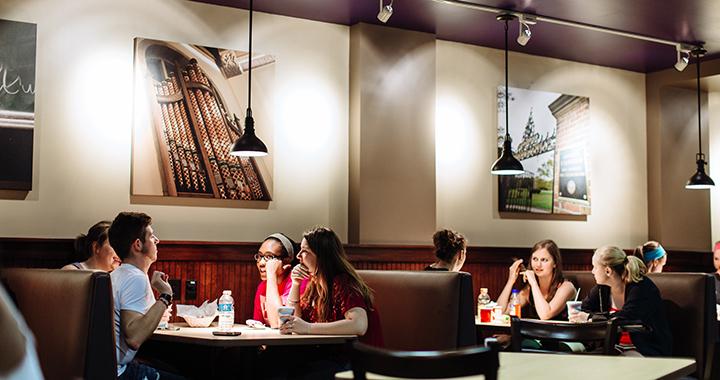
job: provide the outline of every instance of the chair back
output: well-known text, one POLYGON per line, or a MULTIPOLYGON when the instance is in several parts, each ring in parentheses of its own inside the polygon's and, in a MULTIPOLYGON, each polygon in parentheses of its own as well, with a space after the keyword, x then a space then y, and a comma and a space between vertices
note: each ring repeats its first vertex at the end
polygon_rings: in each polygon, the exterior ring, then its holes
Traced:
POLYGON ((524 351, 545 352, 552 352, 557 350, 557 346, 561 341, 572 342, 598 342, 602 344, 602 350, 599 352, 605 355, 610 355, 614 353, 614 347, 618 339, 617 328, 614 321, 593 322, 583 323, 575 323, 552 321, 546 321, 531 319, 521 319, 514 316, 511 321, 512 346, 512 350, 518 352, 524 351), (522 349, 522 340, 525 339, 539 339, 549 346, 544 350, 522 349))
POLYGON ((114 329, 113 301, 109 274, 104 272, 76 271, 45 269, 12 268, 1 270, 0 275, 2 281, 34 335, 41 368, 46 379, 67 379, 74 378, 97 379, 115 379, 117 374, 114 329))
POLYGON ((446 350, 476 344, 476 337, 472 280, 470 274, 461 272, 391 271, 387 270, 361 270, 357 272, 374 292, 374 303, 378 309, 386 348, 398 350, 446 350))
POLYGON ((447 378, 477 375, 484 375, 485 379, 492 380, 496 379, 499 366, 498 352, 492 349, 478 346, 455 350, 439 351, 395 351, 373 347, 356 341, 352 343, 351 358, 351 363, 354 379, 366 380, 366 371, 385 376, 411 378, 447 378))
MULTIPOLYGON (((690 357, 695 359, 697 369, 695 376, 699 379, 710 379, 713 365, 713 356, 715 349, 715 340, 718 333, 715 304, 715 287, 713 275, 701 273, 690 273, 665 272, 661 273, 652 273, 648 275, 658 288, 665 304, 665 311, 669 322, 673 340, 673 356, 680 357, 690 357)), ((564 273, 565 278, 582 288, 580 299, 584 298, 595 285, 594 277, 591 272, 575 271, 568 271, 564 273)))

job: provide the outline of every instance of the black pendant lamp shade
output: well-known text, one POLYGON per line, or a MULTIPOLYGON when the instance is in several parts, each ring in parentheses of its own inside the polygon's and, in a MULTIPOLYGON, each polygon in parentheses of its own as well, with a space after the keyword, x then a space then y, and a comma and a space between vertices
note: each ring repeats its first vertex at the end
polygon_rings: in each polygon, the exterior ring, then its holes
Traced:
POLYGON ((516 175, 523 174, 524 170, 521 163, 513 156, 511 145, 512 141, 509 132, 509 107, 508 84, 508 22, 516 17, 510 14, 502 14, 497 16, 498 21, 504 21, 505 25, 505 112, 505 126, 506 132, 503 145, 503 149, 500 157, 493 164, 491 168, 491 174, 496 175, 516 175))
POLYGON ((700 80, 700 63, 701 57, 707 52, 701 47, 693 49, 692 53, 696 58, 697 84, 697 96, 698 118, 698 136, 699 148, 696 157, 697 171, 689 179, 685 187, 687 189, 709 189, 715 185, 713 180, 705 173, 705 164, 706 166, 705 156, 702 152, 701 133, 701 103, 700 80))
MULTIPOLYGON (((235 142, 232 147, 230 154, 236 156, 266 156, 268 152, 266 145, 256 136, 254 126, 254 120, 252 115, 251 102, 251 88, 252 66, 252 32, 253 0, 249 0, 249 43, 248 66, 248 105, 245 120, 245 126, 242 134, 235 142)), ((236 117, 236 125, 240 126, 236 117)))

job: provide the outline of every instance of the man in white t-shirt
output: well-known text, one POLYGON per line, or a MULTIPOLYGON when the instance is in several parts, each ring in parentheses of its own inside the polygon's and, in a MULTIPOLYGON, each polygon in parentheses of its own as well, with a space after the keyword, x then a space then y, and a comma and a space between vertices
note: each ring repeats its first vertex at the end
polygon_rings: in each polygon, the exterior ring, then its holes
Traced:
POLYGON ((157 260, 157 245, 160 241, 154 234, 151 224, 152 218, 144 213, 122 212, 114 220, 109 230, 109 242, 123 262, 120 266, 111 273, 111 278, 114 300, 114 317, 118 371, 118 379, 159 379, 162 372, 164 378, 166 373, 133 360, 135 355, 141 344, 153 334, 172 300, 172 290, 164 273, 156 271, 152 274, 152 282, 148 277, 149 266, 157 260), (160 293, 160 297, 156 300, 153 295, 152 288, 160 293))

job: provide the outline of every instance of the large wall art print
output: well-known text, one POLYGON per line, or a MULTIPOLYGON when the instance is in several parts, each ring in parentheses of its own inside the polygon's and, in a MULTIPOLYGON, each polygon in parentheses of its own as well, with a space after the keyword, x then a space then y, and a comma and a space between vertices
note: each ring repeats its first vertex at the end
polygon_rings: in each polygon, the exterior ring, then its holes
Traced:
POLYGON ((0 189, 9 190, 30 191, 32 187, 33 167, 33 142, 35 123, 35 77, 37 24, 4 20, 0 20, 0 189))
MULTIPOLYGON (((590 101, 587 97, 508 87, 510 133, 514 155, 522 163, 525 173, 517 176, 499 176, 498 201, 499 212, 545 214, 590 215, 591 209, 588 140, 590 119, 589 110, 590 101)), ((505 88, 501 86, 497 89, 498 109, 498 134, 497 147, 500 154, 505 134, 505 88)))
MULTIPOLYGON (((230 147, 242 131, 247 103, 248 52, 141 38, 135 38, 135 91, 132 163, 131 200, 141 203, 167 203, 162 200, 177 199, 193 200, 192 205, 203 205, 203 200, 256 201, 270 201, 272 197, 272 126, 272 100, 275 57, 269 54, 253 53, 252 70, 252 106, 257 134, 266 144, 271 154, 265 157, 237 157, 230 155, 230 147)), ((232 207, 254 207, 245 202, 239 202, 232 207)))

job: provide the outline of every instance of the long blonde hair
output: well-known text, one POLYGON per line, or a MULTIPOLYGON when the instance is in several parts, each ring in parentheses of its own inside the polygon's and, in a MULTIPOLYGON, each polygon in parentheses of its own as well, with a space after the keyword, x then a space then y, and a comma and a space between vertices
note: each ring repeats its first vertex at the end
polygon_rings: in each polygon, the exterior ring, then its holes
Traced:
POLYGON ((640 282, 644 277, 647 272, 647 268, 641 259, 635 256, 629 256, 620 248, 613 246, 604 246, 597 249, 594 254, 597 259, 598 263, 609 267, 618 274, 625 283, 640 282))

